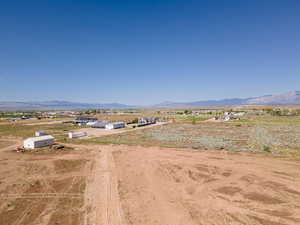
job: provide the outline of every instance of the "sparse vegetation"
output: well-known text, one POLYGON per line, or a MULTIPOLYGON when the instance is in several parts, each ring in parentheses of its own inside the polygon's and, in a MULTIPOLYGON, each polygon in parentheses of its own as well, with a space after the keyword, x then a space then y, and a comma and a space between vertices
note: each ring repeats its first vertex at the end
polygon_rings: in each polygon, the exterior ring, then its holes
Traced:
POLYGON ((63 124, 63 123, 47 125, 38 125, 32 126, 21 123, 10 123, 8 124, 1 124, 0 127, 0 135, 1 137, 6 136, 11 136, 25 138, 34 136, 34 132, 38 130, 45 130, 48 134, 55 135, 61 134, 69 130, 75 129, 78 128, 71 124, 63 124))
POLYGON ((293 154, 300 152, 300 121, 298 117, 293 117, 256 116, 241 121, 218 123, 199 123, 196 117, 190 117, 188 122, 182 122, 143 130, 139 130, 127 133, 106 136, 84 140, 75 140, 75 143, 88 143, 111 144, 141 145, 148 146, 182 147, 206 150, 220 150, 237 151, 260 152, 267 152, 293 154))
POLYGON ((266 152, 271 152, 271 148, 268 146, 263 146, 263 151, 266 152))

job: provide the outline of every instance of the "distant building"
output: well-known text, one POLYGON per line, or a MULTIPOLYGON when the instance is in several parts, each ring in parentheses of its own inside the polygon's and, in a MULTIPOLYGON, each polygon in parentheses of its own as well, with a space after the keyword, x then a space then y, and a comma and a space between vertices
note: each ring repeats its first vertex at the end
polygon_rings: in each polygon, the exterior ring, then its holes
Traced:
POLYGON ((115 123, 110 123, 106 124, 105 129, 109 130, 123 128, 125 127, 125 123, 123 122, 113 122, 115 123))
POLYGON ((233 115, 236 116, 244 116, 245 114, 245 112, 234 112, 233 115))
POLYGON ((145 117, 142 117, 138 118, 138 124, 155 124, 157 122, 158 118, 154 118, 150 117, 152 118, 145 117))
POLYGON ((95 122, 98 120, 95 118, 91 118, 79 117, 81 118, 76 118, 74 121, 74 123, 79 124, 85 124, 85 125, 90 122, 95 122))
POLYGON ((36 137, 48 135, 47 134, 45 131, 39 130, 41 131, 36 131, 35 134, 36 137))
POLYGON ((88 136, 87 135, 87 133, 85 132, 70 132, 68 135, 70 139, 84 137, 88 136))
POLYGON ((36 137, 25 139, 23 145, 25 149, 32 149, 45 147, 50 146, 54 144, 54 137, 50 135, 47 135, 45 136, 36 137))
POLYGON ((88 126, 92 126, 98 122, 99 121, 92 121, 85 124, 88 126))
POLYGON ((105 128, 108 123, 104 121, 98 121, 96 122, 90 126, 93 128, 105 128))

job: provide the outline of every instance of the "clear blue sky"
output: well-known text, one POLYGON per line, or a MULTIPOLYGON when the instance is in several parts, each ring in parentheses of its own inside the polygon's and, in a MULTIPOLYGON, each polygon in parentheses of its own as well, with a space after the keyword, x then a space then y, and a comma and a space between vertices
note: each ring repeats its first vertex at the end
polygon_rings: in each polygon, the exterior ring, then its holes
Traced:
POLYGON ((0 11, 0 101, 23 100, 64 100, 101 103, 116 102, 131 104, 150 104, 168 100, 173 101, 186 101, 256 96, 283 92, 300 89, 300 0, 209 0, 205 1, 177 0, 93 0, 59 0, 15 1, 2 1, 0 11))

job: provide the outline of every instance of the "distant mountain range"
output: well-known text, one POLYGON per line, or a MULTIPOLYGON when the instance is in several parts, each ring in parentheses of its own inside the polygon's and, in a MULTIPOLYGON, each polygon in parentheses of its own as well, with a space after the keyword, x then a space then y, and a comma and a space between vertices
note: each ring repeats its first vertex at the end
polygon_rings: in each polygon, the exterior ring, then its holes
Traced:
POLYGON ((190 102, 164 102, 153 106, 154 108, 183 107, 191 106, 195 107, 200 106, 226 106, 249 105, 300 105, 300 91, 292 91, 287 93, 275 95, 267 95, 259 97, 241 98, 236 98, 217 100, 200 101, 190 102))
POLYGON ((83 103, 74 102, 62 101, 45 101, 43 102, 0 102, 0 110, 16 111, 17 110, 63 110, 90 109, 121 109, 132 108, 136 108, 136 106, 133 106, 116 103, 101 104, 83 103))
POLYGON ((146 106, 140 106, 128 105, 116 103, 102 104, 82 103, 63 101, 55 101, 33 102, 0 102, 0 110, 6 110, 10 111, 21 110, 55 110, 88 109, 119 109, 142 108, 165 108, 186 107, 209 106, 226 106, 249 105, 300 105, 300 91, 292 91, 287 93, 275 95, 268 95, 259 97, 243 98, 237 98, 217 100, 200 101, 190 102, 165 102, 158 104, 145 107, 146 106))
POLYGON ((202 101, 190 102, 165 102, 152 106, 155 108, 164 108, 195 106, 226 106, 249 105, 300 105, 300 91, 293 91, 282 94, 274 95, 267 95, 259 97, 243 98, 236 98, 217 100, 202 101))

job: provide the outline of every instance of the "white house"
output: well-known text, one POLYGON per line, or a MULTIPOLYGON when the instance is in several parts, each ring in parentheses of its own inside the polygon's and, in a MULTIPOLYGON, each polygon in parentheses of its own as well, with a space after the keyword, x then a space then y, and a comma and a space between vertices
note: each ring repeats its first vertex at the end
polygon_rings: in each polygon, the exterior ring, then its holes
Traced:
POLYGON ((110 123, 105 126, 105 129, 109 130, 123 128, 125 127, 125 122, 113 122, 115 123, 110 123))
POLYGON ((25 149, 32 149, 45 147, 50 146, 54 144, 54 137, 50 135, 46 135, 44 136, 29 138, 25 140, 24 141, 23 145, 25 149))

